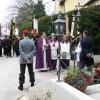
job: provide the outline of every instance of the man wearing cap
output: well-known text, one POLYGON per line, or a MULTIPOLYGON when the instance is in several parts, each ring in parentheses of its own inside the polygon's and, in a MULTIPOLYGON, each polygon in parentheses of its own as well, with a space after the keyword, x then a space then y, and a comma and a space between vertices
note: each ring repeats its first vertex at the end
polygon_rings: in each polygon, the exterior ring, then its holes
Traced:
POLYGON ((29 32, 28 30, 24 30, 22 31, 24 39, 20 40, 19 45, 20 60, 20 69, 19 80, 19 84, 20 84, 18 88, 19 90, 23 90, 23 85, 25 81, 25 71, 26 65, 27 65, 30 78, 31 86, 34 86, 35 78, 34 79, 33 65, 33 56, 35 52, 35 46, 34 42, 30 39, 28 38, 29 32))

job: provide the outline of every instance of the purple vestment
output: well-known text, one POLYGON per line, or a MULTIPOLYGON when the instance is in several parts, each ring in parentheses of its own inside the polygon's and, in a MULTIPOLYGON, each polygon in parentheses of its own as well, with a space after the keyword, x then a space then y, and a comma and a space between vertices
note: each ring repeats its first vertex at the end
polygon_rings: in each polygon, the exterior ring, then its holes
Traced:
MULTIPOLYGON (((43 55, 43 41, 42 37, 40 37, 37 43, 36 54, 36 69, 39 69, 44 68, 43 55)), ((47 67, 49 67, 49 69, 51 69, 51 65, 52 67, 51 63, 52 65, 51 60, 51 54, 50 45, 48 45, 46 52, 46 55, 47 67)), ((49 44, 49 40, 50 39, 46 37, 46 44, 49 44)))

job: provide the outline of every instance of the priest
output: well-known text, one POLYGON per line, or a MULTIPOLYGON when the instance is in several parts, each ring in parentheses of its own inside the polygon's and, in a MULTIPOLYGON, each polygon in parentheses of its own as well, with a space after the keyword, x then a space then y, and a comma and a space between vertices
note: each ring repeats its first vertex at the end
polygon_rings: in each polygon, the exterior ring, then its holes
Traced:
POLYGON ((50 38, 46 37, 46 33, 44 32, 43 32, 41 37, 38 39, 36 53, 36 69, 39 69, 41 71, 45 71, 52 68, 50 67, 52 66, 51 63, 51 53, 50 48, 49 39, 50 38))

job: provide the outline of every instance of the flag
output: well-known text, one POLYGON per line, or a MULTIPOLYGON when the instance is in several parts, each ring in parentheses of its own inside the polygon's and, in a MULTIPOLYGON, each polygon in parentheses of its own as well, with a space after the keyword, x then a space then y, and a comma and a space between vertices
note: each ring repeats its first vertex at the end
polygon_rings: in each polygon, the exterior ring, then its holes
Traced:
POLYGON ((34 18, 33 21, 32 25, 33 23, 32 27, 33 25, 32 33, 33 31, 33 34, 34 37, 38 36, 38 20, 34 18))

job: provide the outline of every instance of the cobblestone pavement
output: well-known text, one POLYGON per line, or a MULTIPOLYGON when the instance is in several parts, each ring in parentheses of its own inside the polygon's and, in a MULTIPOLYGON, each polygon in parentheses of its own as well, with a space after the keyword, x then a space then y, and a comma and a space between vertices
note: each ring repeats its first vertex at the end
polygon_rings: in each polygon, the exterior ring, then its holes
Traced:
MULTIPOLYGON (((1 89, 0 96, 0 100, 16 100, 17 97, 23 95, 27 95, 28 93, 28 92, 30 85, 28 74, 27 68, 26 71, 26 78, 25 82, 26 81, 24 85, 24 91, 22 92, 17 89, 18 85, 19 85, 18 83, 19 67, 19 59, 15 57, 14 58, 10 58, 2 57, 0 59, 0 91, 1 89)), ((52 71, 44 72, 39 72, 35 70, 35 74, 36 80, 35 84, 48 80, 52 78, 57 78, 56 72, 52 71)), ((100 56, 95 56, 96 63, 97 62, 99 62, 100 60, 100 56)), ((73 66, 73 62, 71 62, 72 67, 73 66)))

